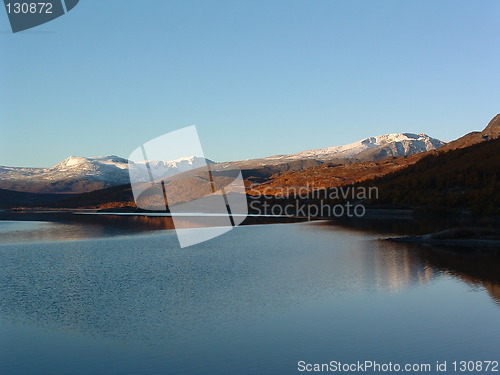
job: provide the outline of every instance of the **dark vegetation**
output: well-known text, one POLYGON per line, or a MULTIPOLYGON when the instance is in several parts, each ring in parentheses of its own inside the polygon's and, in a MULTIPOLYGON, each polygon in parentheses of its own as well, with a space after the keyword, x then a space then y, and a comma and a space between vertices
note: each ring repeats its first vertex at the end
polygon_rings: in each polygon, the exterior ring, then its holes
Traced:
POLYGON ((494 139, 464 148, 428 155, 409 167, 384 176, 363 182, 358 186, 376 186, 379 190, 379 199, 367 202, 368 205, 383 205, 405 207, 412 207, 429 212, 453 212, 459 210, 469 210, 474 214, 485 215, 493 215, 498 214, 500 205, 500 183, 498 178, 500 171, 500 139, 494 139))
POLYGON ((4 189, 0 189, 0 209, 6 209, 22 207, 30 207, 43 205, 44 206, 53 206, 63 199, 67 199, 73 195, 67 194, 68 195, 57 194, 43 194, 33 193, 14 191, 4 189))
POLYGON ((60 201, 53 207, 66 208, 89 208, 98 207, 103 209, 110 208, 135 208, 134 198, 130 184, 125 184, 104 189, 76 195, 60 201))

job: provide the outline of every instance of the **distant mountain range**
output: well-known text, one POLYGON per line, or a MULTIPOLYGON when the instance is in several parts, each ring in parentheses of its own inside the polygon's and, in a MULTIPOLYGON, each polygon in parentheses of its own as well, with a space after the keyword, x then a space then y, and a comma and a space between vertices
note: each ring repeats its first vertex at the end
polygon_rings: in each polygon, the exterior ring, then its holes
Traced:
MULTIPOLYGON (((96 157, 81 157, 71 156, 51 168, 34 168, 0 167, 0 188, 16 191, 35 193, 82 193, 125 184, 129 183, 129 160, 112 155, 96 157)), ((399 133, 372 137, 347 145, 307 151, 289 155, 279 155, 266 158, 216 164, 213 168, 218 171, 241 169, 258 173, 258 169, 266 168, 264 176, 270 175, 283 170, 299 170, 334 159, 344 162, 366 160, 378 160, 393 156, 405 156, 438 148, 446 143, 423 134, 399 133)), ((206 164, 215 164, 211 160, 195 156, 170 161, 149 161, 150 168, 167 168, 168 174, 171 175, 206 164)))
MULTIPOLYGON (((290 186, 314 186, 318 188, 340 186, 366 180, 406 168, 428 155, 465 147, 500 137, 500 115, 497 115, 482 132, 473 132, 455 141, 447 143, 423 134, 403 133, 391 134, 368 138, 351 144, 307 151, 288 155, 277 155, 264 158, 239 161, 218 163, 194 156, 172 161, 149 161, 151 167, 172 168, 172 174, 209 163, 215 177, 227 182, 237 169, 242 171, 248 194, 255 194, 264 189, 268 192, 275 188, 290 186)), ((88 207, 101 208, 134 207, 128 174, 129 160, 117 156, 87 157, 70 157, 50 168, 30 168, 0 167, 0 208, 17 207, 88 207)), ((196 185, 185 189, 188 196, 190 189, 195 191, 196 185)))
POLYGON ((390 157, 406 156, 418 153, 436 149, 447 143, 424 134, 400 133, 396 133, 367 138, 357 142, 345 145, 307 151, 294 154, 269 157, 263 160, 313 159, 318 160, 345 159, 355 159, 359 161, 372 161, 381 160, 390 157))
MULTIPOLYGON (((71 156, 51 168, 34 168, 0 167, 0 188, 21 192, 40 193, 80 193, 93 191, 105 188, 129 183, 129 163, 127 159, 112 155, 111 156, 89 157, 79 157, 71 156)), ((214 164, 212 160, 192 156, 171 161, 149 161, 150 168, 165 168, 171 174, 183 172, 192 168, 208 164, 214 164)))
MULTIPOLYGON (((468 147, 480 143, 500 137, 500 114, 494 117, 483 131, 472 132, 458 139, 442 145, 438 148, 432 148, 436 143, 429 140, 424 141, 423 149, 426 142, 430 142, 428 149, 417 152, 409 152, 401 156, 395 155, 379 159, 381 149, 384 153, 396 146, 401 147, 396 140, 401 138, 397 135, 383 136, 382 144, 389 142, 387 146, 369 148, 362 150, 348 163, 342 163, 332 160, 300 170, 284 170, 266 178, 254 180, 248 193, 254 195, 264 192, 268 193, 283 191, 283 188, 288 188, 308 185, 318 188, 326 188, 334 186, 343 186, 369 179, 380 177, 399 170, 404 169, 430 154, 435 154, 468 147)), ((420 143, 404 141, 409 147, 420 143)), ((350 152, 349 148, 343 148, 340 152, 350 152)), ((414 135, 409 139, 414 140, 414 135)), ((360 146, 355 143, 355 148, 360 146)), ((360 142, 366 143, 366 140, 360 142)))

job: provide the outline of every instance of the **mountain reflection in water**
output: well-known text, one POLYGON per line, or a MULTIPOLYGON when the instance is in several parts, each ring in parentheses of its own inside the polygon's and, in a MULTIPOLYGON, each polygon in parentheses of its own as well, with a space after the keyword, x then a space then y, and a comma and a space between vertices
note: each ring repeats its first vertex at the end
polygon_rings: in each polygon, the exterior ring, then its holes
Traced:
POLYGON ((391 229, 364 230, 325 222, 241 226, 214 240, 180 250, 174 230, 162 230, 169 218, 125 217, 74 217, 47 222, 47 217, 31 217, 32 222, 0 221, 0 235, 11 232, 11 241, 0 242, 0 348, 0 374, 142 374, 158 373, 181 374, 271 374, 292 373, 298 360, 325 361, 335 358, 345 362, 368 358, 384 361, 395 360, 406 363, 464 358, 495 358, 499 343, 498 257, 481 253, 437 250, 412 244, 394 243, 377 239, 392 234, 391 229), (41 237, 30 243, 14 241, 16 229, 19 236, 37 232, 41 237), (55 232, 74 239, 78 236, 86 240, 55 241, 55 232), (44 238, 40 231, 51 234, 44 238))

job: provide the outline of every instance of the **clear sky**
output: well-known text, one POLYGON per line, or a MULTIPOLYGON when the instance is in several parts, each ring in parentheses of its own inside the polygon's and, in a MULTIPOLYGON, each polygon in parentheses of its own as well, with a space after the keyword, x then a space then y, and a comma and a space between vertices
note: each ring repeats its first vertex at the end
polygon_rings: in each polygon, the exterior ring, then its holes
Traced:
POLYGON ((28 31, 12 34, 4 8, 0 12, 0 165, 25 166, 50 166, 69 156, 92 156, 113 154, 125 157, 140 144, 172 130, 196 124, 207 156, 217 161, 234 160, 294 152, 354 142, 369 136, 398 132, 425 133, 444 140, 451 140, 473 130, 481 130, 500 109, 500 0, 444 1, 268 0, 143 0, 81 0, 79 5, 63 17, 28 31))

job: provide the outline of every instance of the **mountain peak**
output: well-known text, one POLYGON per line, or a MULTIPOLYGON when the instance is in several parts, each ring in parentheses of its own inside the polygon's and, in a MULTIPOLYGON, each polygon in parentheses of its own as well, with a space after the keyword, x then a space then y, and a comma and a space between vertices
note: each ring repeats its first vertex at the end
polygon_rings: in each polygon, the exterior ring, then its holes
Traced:
POLYGON ((488 124, 487 126, 482 132, 483 135, 493 138, 499 137, 500 135, 500 114, 497 114, 488 124))
POLYGON ((86 157, 74 156, 70 156, 54 166, 53 169, 59 169, 57 170, 72 168, 78 168, 87 165, 109 165, 121 168, 122 170, 127 163, 129 163, 127 159, 114 155, 110 155, 106 156, 86 157))
POLYGON ((437 149, 446 143, 422 133, 415 134, 413 133, 392 133, 366 138, 360 141, 345 145, 329 147, 323 149, 311 150, 292 155, 293 158, 311 158, 319 160, 326 160, 335 158, 339 159, 358 158, 366 158, 370 160, 376 160, 387 157, 394 156, 405 156, 417 153, 437 149))
POLYGON ((65 159, 61 162, 56 165, 55 167, 72 167, 78 165, 80 165, 88 161, 87 159, 83 157, 73 156, 69 156, 69 157, 65 159))

